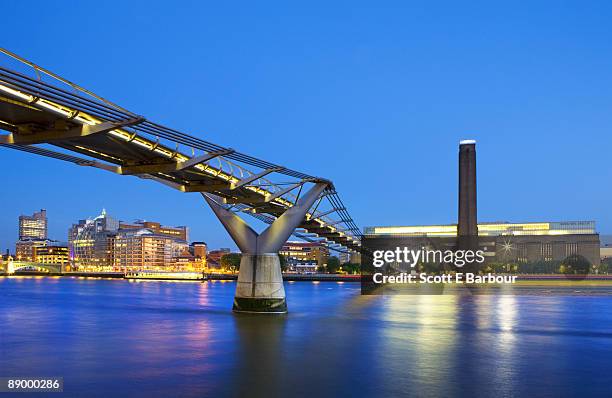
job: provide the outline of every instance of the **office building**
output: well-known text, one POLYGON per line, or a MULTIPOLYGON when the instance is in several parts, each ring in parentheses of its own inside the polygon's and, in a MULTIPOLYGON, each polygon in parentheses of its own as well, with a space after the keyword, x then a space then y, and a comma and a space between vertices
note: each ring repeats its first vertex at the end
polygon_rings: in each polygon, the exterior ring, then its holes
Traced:
POLYGON ((120 230, 116 235, 114 239, 114 269, 122 271, 157 270, 169 270, 176 271, 187 266, 181 263, 191 263, 192 258, 188 250, 189 246, 187 242, 170 236, 159 234, 147 228, 133 229, 120 230), (182 257, 184 261, 175 261, 182 257))
POLYGON ((174 227, 164 226, 157 222, 145 221, 136 221, 132 223, 121 222, 109 215, 103 210, 101 214, 93 219, 81 220, 70 228, 68 235, 70 257, 74 270, 103 272, 110 271, 170 270, 190 270, 201 271, 206 263, 206 244, 202 242, 195 242, 191 248, 187 243, 188 229, 184 226, 174 227))
POLYGON ((221 259, 224 255, 232 253, 230 252, 232 251, 228 248, 219 248, 221 249, 213 250, 209 251, 206 256, 208 269, 209 268, 221 268, 221 259))
MULTIPOLYGON (((191 245, 185 246, 182 252, 173 256, 170 264, 166 266, 166 269, 170 269, 174 271, 195 272, 203 272, 206 266, 206 257, 200 257, 201 251, 197 257, 194 253, 194 248, 192 243, 191 245)), ((200 247, 196 247, 196 251, 198 251, 200 247)), ((195 242, 198 243, 203 243, 201 242, 195 242)))
POLYGON ((157 222, 139 220, 131 223, 120 222, 119 229, 124 230, 139 230, 144 228, 150 230, 155 234, 162 235, 178 239, 184 241, 188 241, 188 228, 185 226, 172 227, 168 226, 164 226, 157 222))
POLYGON ((207 244, 204 242, 191 242, 189 251, 193 257, 193 262, 197 264, 202 270, 207 267, 207 244))
POLYGON ((318 243, 310 242, 288 241, 283 246, 279 253, 285 257, 288 267, 288 271, 295 272, 307 271, 310 272, 316 270, 316 266, 326 266, 329 254, 329 250, 325 247, 318 243))
POLYGON ((82 271, 108 271, 112 270, 114 261, 113 256, 114 239, 119 229, 119 221, 107 214, 103 209, 102 213, 94 219, 80 220, 77 224, 73 224, 69 230, 68 235, 68 244, 71 260, 75 269, 82 271))
POLYGON ((38 263, 43 264, 60 266, 63 271, 69 263, 70 259, 69 254, 69 250, 66 244, 54 244, 52 245, 43 246, 34 248, 35 256, 35 261, 38 263))
POLYGON ((45 240, 48 236, 48 230, 46 210, 42 209, 30 216, 24 215, 19 216, 19 240, 36 239, 45 240))
POLYGON ((15 246, 15 258, 17 261, 32 262, 36 261, 36 254, 35 249, 39 247, 43 247, 48 245, 53 242, 47 239, 28 238, 24 238, 24 239, 17 241, 15 246))
POLYGON ((192 242, 190 246, 191 248, 190 252, 191 251, 195 258, 203 259, 205 260, 207 256, 207 246, 205 242, 192 242))

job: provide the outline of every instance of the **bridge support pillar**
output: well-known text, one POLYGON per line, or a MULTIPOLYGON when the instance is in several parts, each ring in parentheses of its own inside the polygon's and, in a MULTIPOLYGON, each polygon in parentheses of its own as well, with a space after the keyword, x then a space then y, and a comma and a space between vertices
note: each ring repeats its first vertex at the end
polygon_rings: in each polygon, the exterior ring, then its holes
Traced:
POLYGON ((234 312, 271 313, 287 313, 286 300, 278 252, 282 247, 298 225, 302 222, 309 209, 320 196, 328 184, 324 182, 318 182, 292 207, 287 210, 279 217, 265 230, 261 234, 257 234, 244 220, 218 203, 208 194, 202 194, 209 205, 242 252, 241 262, 233 308, 234 312))
POLYGON ((285 293, 278 254, 274 253, 267 254, 242 254, 240 269, 233 306, 233 310, 237 312, 260 312, 283 313, 287 312, 286 298, 285 293))

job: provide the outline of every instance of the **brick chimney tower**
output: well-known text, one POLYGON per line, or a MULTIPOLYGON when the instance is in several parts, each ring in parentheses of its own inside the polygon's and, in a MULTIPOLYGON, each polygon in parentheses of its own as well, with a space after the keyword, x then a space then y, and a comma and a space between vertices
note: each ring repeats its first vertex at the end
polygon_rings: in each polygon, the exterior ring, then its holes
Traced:
POLYGON ((461 250, 478 250, 477 202, 476 173, 476 141, 472 140, 461 140, 459 148, 459 191, 457 241, 457 248, 461 250))

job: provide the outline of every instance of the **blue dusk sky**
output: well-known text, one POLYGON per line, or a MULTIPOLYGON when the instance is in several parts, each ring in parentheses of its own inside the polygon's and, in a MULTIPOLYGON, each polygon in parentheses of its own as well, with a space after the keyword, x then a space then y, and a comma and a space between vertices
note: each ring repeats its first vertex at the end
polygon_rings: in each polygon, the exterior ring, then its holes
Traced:
MULTIPOLYGON (((285 2, 72 2, 14 1, 3 4, 1 45, 147 118, 202 138, 300 171, 332 179, 359 226, 454 223, 457 216, 457 155, 459 139, 478 140, 478 207, 480 221, 596 220, 599 232, 612 233, 612 3, 603 1, 481 2, 428 1, 418 2, 306 2, 290 5, 285 2)), ((18 216, 43 208, 48 210, 50 238, 65 240, 69 225, 79 219, 96 216, 103 208, 121 220, 145 219, 190 227, 192 240, 205 240, 211 248, 235 246, 198 194, 182 194, 162 185, 0 148, 2 176, 0 248, 14 250, 18 216)))

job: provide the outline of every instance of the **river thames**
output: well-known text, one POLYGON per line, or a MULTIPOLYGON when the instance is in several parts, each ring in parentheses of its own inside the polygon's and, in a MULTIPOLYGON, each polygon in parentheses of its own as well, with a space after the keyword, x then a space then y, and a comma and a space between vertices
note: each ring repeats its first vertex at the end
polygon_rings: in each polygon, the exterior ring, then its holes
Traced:
POLYGON ((235 315, 231 311, 235 282, 172 282, 36 277, 0 278, 0 377, 64 377, 64 396, 201 396, 383 396, 609 396, 612 382, 612 297, 583 295, 561 296, 491 296, 361 296, 359 283, 314 282, 286 282, 289 311, 288 315, 235 315))

